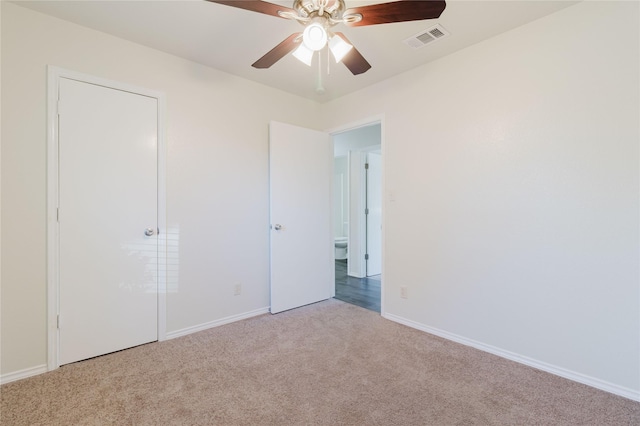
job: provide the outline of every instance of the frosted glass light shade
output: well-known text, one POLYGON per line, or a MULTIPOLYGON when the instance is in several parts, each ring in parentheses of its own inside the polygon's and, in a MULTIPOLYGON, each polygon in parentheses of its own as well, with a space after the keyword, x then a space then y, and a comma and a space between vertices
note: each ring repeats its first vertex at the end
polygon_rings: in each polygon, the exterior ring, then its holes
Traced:
POLYGON ((303 33, 303 42, 305 46, 309 49, 313 51, 317 51, 322 49, 326 45, 327 41, 327 34, 323 26, 318 23, 312 23, 306 27, 303 33))
POLYGON ((329 42, 329 47, 336 61, 336 62, 340 62, 344 57, 353 47, 353 46, 345 41, 338 35, 334 35, 329 42))
POLYGON ((303 43, 293 52, 293 56, 295 57, 302 62, 309 66, 311 66, 314 51, 307 48, 305 44, 303 43))

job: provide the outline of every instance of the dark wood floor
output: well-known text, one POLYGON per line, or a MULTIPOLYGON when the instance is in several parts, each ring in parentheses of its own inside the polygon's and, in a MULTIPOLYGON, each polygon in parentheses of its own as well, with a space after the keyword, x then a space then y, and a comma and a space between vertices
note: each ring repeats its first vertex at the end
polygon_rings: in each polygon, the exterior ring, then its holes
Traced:
POLYGON ((335 281, 336 293, 335 298, 373 311, 380 312, 381 296, 381 286, 380 275, 363 278, 356 278, 347 275, 347 260, 335 260, 335 281))

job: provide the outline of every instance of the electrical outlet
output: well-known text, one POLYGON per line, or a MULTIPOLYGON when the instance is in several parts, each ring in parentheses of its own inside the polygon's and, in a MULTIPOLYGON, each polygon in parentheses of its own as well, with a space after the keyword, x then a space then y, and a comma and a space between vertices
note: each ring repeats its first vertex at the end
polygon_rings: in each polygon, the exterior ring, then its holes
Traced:
POLYGON ((241 295, 242 287, 240 283, 234 285, 234 295, 237 296, 241 295))
POLYGON ((400 289, 400 297, 406 299, 408 298, 408 287, 406 286, 401 286, 400 289))

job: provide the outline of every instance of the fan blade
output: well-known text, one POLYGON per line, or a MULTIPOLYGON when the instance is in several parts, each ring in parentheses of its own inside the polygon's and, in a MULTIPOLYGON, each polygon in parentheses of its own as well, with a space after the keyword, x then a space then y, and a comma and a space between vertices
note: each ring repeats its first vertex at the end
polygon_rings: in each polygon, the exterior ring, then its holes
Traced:
POLYGON ((301 37, 302 33, 294 33, 263 56, 252 65, 254 68, 263 69, 270 67, 297 47, 300 42, 295 40, 301 37))
POLYGON ((290 8, 259 0, 205 0, 207 1, 234 7, 278 17, 282 17, 278 13, 278 11, 295 13, 297 15, 296 11, 290 8))
POLYGON ((345 40, 345 41, 353 46, 351 50, 346 54, 342 60, 342 63, 351 71, 353 75, 361 74, 369 70, 371 66, 358 50, 353 45, 347 38, 344 34, 340 32, 334 33, 339 36, 345 40))
POLYGON ((352 8, 345 11, 343 15, 359 14, 363 16, 361 21, 346 24, 350 26, 364 26, 389 23, 430 19, 438 18, 444 10, 447 2, 439 0, 399 0, 396 1, 352 8))

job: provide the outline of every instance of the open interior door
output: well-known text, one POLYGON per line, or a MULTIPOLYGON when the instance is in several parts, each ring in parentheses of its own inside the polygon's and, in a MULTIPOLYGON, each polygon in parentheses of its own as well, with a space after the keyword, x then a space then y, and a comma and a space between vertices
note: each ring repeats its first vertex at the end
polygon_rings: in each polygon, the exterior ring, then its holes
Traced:
POLYGON ((271 225, 270 258, 271 312, 276 313, 331 298, 335 275, 332 225, 331 221, 333 152, 330 136, 325 133, 277 122, 270 122, 270 221, 271 225))

